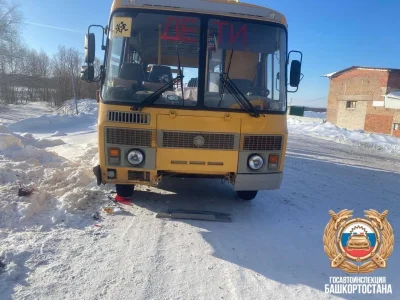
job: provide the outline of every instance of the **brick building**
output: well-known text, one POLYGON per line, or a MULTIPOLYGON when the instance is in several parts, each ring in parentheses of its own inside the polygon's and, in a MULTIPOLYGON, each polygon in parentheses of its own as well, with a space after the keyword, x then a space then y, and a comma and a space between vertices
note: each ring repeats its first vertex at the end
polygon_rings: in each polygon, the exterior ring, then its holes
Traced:
POLYGON ((387 134, 400 137, 400 69, 373 68, 353 66, 337 72, 325 75, 330 80, 330 84, 327 109, 327 121, 337 125, 338 127, 345 128, 352 130, 364 130, 368 132, 373 132, 387 134))

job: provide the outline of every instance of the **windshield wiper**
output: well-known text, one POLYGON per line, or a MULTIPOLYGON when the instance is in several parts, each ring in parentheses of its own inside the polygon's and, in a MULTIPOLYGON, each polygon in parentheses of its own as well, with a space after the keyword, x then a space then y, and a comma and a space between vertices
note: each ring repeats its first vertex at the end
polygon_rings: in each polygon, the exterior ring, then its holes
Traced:
MULTIPOLYGON (((256 117, 258 118, 260 115, 259 111, 254 107, 248 99, 241 91, 232 80, 229 76, 228 73, 220 73, 220 79, 224 86, 228 91, 235 99, 251 116, 256 117)), ((225 95, 225 90, 224 93, 225 95)))
POLYGON ((163 93, 171 87, 175 82, 179 80, 183 80, 183 76, 180 74, 173 79, 167 83, 143 100, 142 102, 135 106, 132 106, 132 110, 139 110, 145 106, 153 104, 162 94, 163 93))
POLYGON ((232 94, 235 99, 251 116, 255 117, 259 117, 260 115, 258 111, 251 103, 230 78, 229 75, 230 70, 233 56, 233 50, 231 50, 231 53, 227 72, 225 73, 220 73, 220 78, 221 82, 223 85, 222 90, 220 90, 220 96, 221 98, 218 104, 218 108, 219 107, 225 95, 225 89, 227 89, 230 94, 232 94))

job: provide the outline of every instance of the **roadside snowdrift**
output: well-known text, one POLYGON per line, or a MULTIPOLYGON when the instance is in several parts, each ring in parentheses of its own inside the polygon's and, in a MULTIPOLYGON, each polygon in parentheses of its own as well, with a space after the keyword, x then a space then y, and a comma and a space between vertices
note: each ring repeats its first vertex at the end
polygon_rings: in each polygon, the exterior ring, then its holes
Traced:
POLYGON ((326 119, 326 112, 319 112, 309 111, 305 111, 304 113, 304 117, 313 118, 317 118, 326 119))
POLYGON ((56 135, 65 135, 65 133, 91 129, 93 128, 97 121, 97 110, 98 105, 95 99, 84 99, 82 100, 78 100, 78 115, 76 115, 75 101, 73 100, 66 101, 63 106, 59 109, 57 115, 51 114, 46 114, 39 117, 28 118, 9 125, 9 129, 15 132, 46 133, 53 133, 56 135))
POLYGON ((304 121, 298 119, 290 118, 288 120, 289 134, 298 134, 307 135, 327 140, 331 140, 338 143, 352 145, 362 147, 374 151, 384 151, 388 153, 400 154, 400 138, 392 137, 387 135, 366 133, 361 130, 353 131, 340 128, 328 122, 322 124, 314 122, 304 121))
POLYGON ((6 133, 0 133, 0 216, 0 228, 7 228, 11 230, 15 230, 22 226, 28 225, 27 220, 37 214, 46 211, 53 211, 46 215, 42 215, 39 223, 42 225, 55 223, 67 220, 68 214, 90 206, 96 197, 97 190, 91 168, 97 161, 97 149, 95 145, 87 148, 85 152, 74 160, 70 161, 45 148, 45 147, 65 144, 62 140, 56 140, 36 139, 29 134, 22 136, 9 131, 6 127, 0 125, 0 130, 6 133), (18 197, 18 190, 20 185, 34 188, 34 193, 28 197, 18 197))

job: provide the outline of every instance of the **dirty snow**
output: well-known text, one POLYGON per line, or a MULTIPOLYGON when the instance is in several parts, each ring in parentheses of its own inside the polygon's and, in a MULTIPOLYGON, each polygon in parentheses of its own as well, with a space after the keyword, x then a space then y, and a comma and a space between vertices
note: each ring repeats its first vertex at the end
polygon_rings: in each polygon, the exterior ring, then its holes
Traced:
POLYGON ((283 184, 280 190, 260 192, 253 202, 239 201, 229 186, 213 180, 169 180, 156 189, 138 186, 132 206, 112 203, 114 186, 97 186, 91 169, 97 162, 96 109, 89 108, 77 117, 66 108, 67 115, 37 116, 29 120, 51 119, 53 128, 50 132, 44 127, 29 128, 25 121, 18 121, 12 126, 0 128, 0 299, 294 299, 399 299, 400 295, 398 288, 400 260, 397 240, 386 269, 374 271, 373 276, 385 276, 394 289, 394 295, 347 295, 342 298, 325 295, 324 288, 331 276, 345 276, 345 272, 330 268, 330 263, 323 250, 322 237, 324 228, 329 219, 328 210, 353 209, 355 215, 361 217, 364 209, 389 210, 389 219, 395 232, 399 231, 400 163, 399 157, 357 141, 366 141, 388 150, 396 150, 397 143, 385 136, 346 131, 334 127, 328 123, 322 124, 289 119, 289 139, 283 184), (157 219, 154 215, 169 208, 212 210, 230 213, 234 223, 217 223, 188 220, 180 221, 157 219), (32 196, 18 197, 18 191, 20 185, 34 188, 32 196), (105 206, 119 207, 121 211, 111 216, 101 209, 105 206), (74 128, 66 120, 71 117, 75 120, 74 128), (97 211, 100 215, 97 221, 92 217, 97 211), (61 144, 50 144, 59 139, 61 144), (92 117, 92 123, 83 117, 92 117), (19 127, 21 133, 11 130, 19 127))

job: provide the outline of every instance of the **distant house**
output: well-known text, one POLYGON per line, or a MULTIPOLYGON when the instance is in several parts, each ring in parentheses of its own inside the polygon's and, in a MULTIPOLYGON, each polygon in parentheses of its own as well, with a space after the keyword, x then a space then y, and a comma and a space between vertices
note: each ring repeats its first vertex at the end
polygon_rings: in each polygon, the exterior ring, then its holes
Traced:
POLYGON ((337 125, 338 127, 345 128, 352 130, 364 130, 368 132, 382 133, 400 137, 400 69, 363 67, 353 66, 340 71, 328 74, 323 76, 330 79, 330 84, 327 109, 327 121, 337 125))

